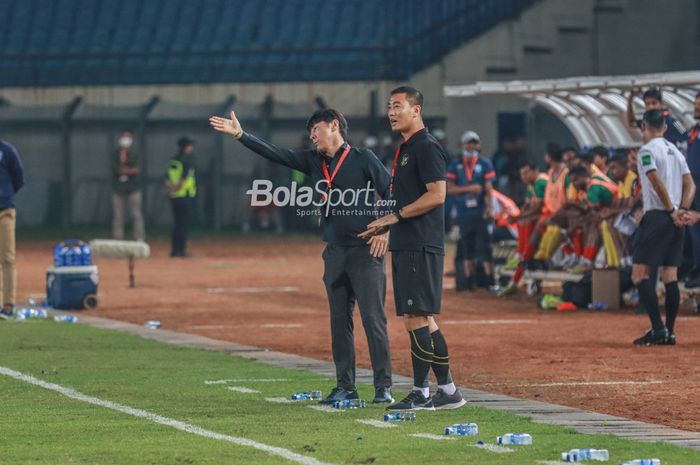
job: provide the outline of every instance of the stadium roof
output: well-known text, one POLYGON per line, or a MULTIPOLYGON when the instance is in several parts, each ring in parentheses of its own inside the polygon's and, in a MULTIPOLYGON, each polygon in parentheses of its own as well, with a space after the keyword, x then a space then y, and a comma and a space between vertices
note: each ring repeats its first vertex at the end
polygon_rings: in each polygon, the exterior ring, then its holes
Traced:
MULTIPOLYGON (((642 139, 639 131, 631 130, 626 123, 627 96, 630 88, 657 86, 662 88, 664 104, 675 118, 687 126, 695 124, 693 112, 695 96, 700 89, 700 71, 655 74, 616 76, 577 77, 558 79, 500 82, 478 82, 474 84, 445 86, 443 94, 447 97, 468 97, 490 95, 509 95, 521 97, 545 108, 561 120, 573 134, 580 146, 590 146, 601 144, 619 147, 639 145, 642 139)), ((636 110, 643 111, 644 105, 640 95, 634 101, 636 110)))

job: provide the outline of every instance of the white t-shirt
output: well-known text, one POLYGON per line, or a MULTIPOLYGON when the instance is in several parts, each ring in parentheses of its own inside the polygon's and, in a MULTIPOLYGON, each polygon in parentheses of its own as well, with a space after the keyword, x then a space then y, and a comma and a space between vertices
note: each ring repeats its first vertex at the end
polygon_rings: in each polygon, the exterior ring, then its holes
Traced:
POLYGON ((679 208, 682 198, 683 175, 690 173, 685 157, 674 145, 661 136, 653 139, 640 148, 637 158, 637 166, 642 189, 643 208, 645 212, 652 210, 667 210, 649 180, 646 174, 651 171, 656 170, 662 182, 667 189, 670 200, 675 208, 679 208))

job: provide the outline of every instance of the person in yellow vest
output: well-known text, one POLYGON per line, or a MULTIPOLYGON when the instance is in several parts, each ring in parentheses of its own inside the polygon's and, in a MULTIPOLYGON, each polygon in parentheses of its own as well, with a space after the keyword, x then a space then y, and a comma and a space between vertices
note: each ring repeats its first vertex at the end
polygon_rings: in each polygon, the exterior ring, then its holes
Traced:
POLYGON ((169 162, 167 171, 166 184, 171 201, 174 219, 172 235, 171 257, 187 257, 187 238, 189 226, 195 208, 196 188, 195 169, 193 152, 194 140, 187 137, 181 137, 177 142, 179 151, 169 162))

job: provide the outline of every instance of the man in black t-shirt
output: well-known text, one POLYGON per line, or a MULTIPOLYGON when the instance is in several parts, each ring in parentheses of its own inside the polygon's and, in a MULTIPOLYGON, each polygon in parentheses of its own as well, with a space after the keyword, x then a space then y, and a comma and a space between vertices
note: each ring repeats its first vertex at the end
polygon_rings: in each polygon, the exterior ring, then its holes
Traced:
POLYGON ((404 139, 394 156, 390 189, 391 197, 395 202, 393 213, 370 223, 360 237, 368 238, 390 229, 389 248, 392 252, 392 270, 396 311, 403 319, 410 338, 414 383, 413 391, 400 402, 390 405, 388 410, 452 409, 461 407, 466 403, 453 383, 449 367, 447 344, 434 319, 440 311, 444 255, 444 205, 446 194, 446 174, 447 155, 436 139, 425 128, 422 118, 423 96, 416 88, 404 86, 393 90, 388 103, 388 115, 392 130, 401 134, 404 139), (434 396, 430 397, 428 377, 432 367, 437 379, 439 389, 434 396))

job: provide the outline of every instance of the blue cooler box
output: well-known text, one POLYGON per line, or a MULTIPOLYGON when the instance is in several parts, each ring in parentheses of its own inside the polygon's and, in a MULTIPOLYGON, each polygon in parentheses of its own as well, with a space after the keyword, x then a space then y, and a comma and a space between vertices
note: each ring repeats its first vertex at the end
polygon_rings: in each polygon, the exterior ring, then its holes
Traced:
POLYGON ((97 297, 97 288, 99 281, 98 268, 94 265, 86 266, 74 266, 52 267, 48 268, 47 273, 47 299, 49 306, 58 309, 72 309, 95 308, 98 302, 97 297))

